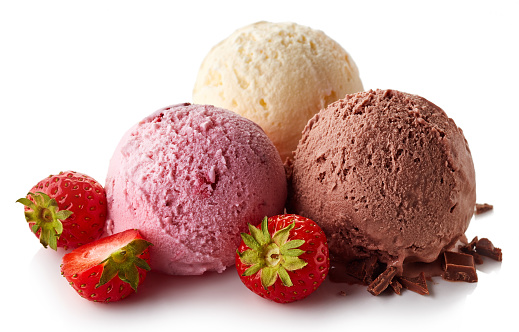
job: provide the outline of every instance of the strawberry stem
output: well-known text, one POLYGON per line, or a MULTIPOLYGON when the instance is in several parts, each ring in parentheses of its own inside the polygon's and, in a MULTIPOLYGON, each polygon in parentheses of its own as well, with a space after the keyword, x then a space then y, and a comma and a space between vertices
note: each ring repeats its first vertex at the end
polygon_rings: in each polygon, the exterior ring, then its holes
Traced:
POLYGON ((275 266, 279 263, 281 259, 279 247, 274 243, 270 243, 265 249, 265 259, 266 265, 271 267, 275 266))
POLYGON ((103 270, 100 280, 96 287, 97 288, 105 284, 117 275, 121 280, 127 283, 136 291, 139 283, 139 278, 138 267, 148 271, 152 270, 146 261, 138 257, 143 253, 145 249, 152 245, 151 243, 142 239, 135 239, 123 247, 115 251, 100 263, 104 263, 103 270))
POLYGON ((250 224, 249 225, 250 234, 244 233, 240 233, 245 244, 250 248, 242 252, 237 251, 238 256, 243 264, 251 266, 243 272, 243 276, 251 276, 259 272, 262 286, 266 289, 274 284, 279 276, 280 279, 285 286, 292 286, 293 284, 287 271, 292 271, 300 269, 307 265, 306 262, 297 257, 305 252, 297 248, 304 244, 305 241, 300 239, 288 241, 291 232, 295 226, 295 222, 282 229, 277 231, 272 237, 268 230, 268 219, 266 216, 262 221, 260 229, 250 224))
POLYGON ((59 210, 58 205, 55 199, 42 192, 33 193, 29 191, 28 196, 33 198, 34 202, 27 198, 21 198, 16 201, 29 208, 29 210, 25 211, 25 218, 28 223, 34 223, 31 228, 32 232, 36 234, 40 231, 39 239, 41 244, 46 248, 48 246, 57 251, 57 241, 62 233, 63 229, 62 221, 66 219, 72 215, 72 212, 67 210, 59 210))

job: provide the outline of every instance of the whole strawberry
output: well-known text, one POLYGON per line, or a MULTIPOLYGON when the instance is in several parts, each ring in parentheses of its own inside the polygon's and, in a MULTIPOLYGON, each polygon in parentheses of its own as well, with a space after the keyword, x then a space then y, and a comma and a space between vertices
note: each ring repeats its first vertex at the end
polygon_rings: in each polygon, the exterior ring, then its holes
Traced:
POLYGON ((128 230, 94 241, 82 246, 67 254, 63 258, 61 268, 62 274, 79 295, 86 299, 96 302, 112 302, 120 300, 137 291, 138 286, 144 282, 147 273, 150 269, 149 263, 150 257, 148 247, 152 244, 144 239, 137 230, 128 230))
POLYGON ((40 240, 41 244, 45 247, 49 246, 55 250, 59 247, 70 248, 75 248, 99 238, 104 228, 107 212, 106 194, 104 188, 94 179, 86 175, 71 171, 61 172, 57 175, 51 175, 34 186, 25 198, 21 198, 16 201, 25 205, 25 217, 31 229, 40 240))
POLYGON ((236 260, 236 267, 242 281, 253 292, 265 298, 281 303, 287 303, 305 298, 314 291, 326 278, 329 268, 329 253, 325 234, 317 224, 311 220, 297 215, 280 215, 268 218, 266 216, 258 227, 249 224, 250 234, 242 233, 242 242, 237 251, 236 260))

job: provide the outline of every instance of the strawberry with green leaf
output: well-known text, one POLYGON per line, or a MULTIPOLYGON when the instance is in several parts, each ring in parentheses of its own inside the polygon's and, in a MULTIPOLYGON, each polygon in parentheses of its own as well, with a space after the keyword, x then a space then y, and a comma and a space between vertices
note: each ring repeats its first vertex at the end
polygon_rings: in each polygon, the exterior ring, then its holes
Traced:
POLYGON ((325 234, 317 224, 311 220, 297 215, 279 215, 269 218, 265 217, 258 227, 249 224, 249 234, 245 233, 241 234, 243 240, 238 249, 236 257, 236 267, 242 281, 248 288, 258 295, 276 302, 285 303, 303 299, 316 290, 326 277, 329 269, 329 253, 325 234))
POLYGON ((92 178, 84 174, 68 171, 47 177, 33 187, 26 197, 16 200, 25 206, 25 217, 33 233, 37 236, 44 247, 50 247, 55 250, 59 247, 70 248, 76 248, 82 245, 95 240, 101 235, 105 224, 107 211, 106 193, 102 185, 92 178))
POLYGON ((91 301, 100 302, 112 302, 120 300, 137 291, 138 286, 144 282, 147 272, 151 270, 149 265, 150 257, 148 247, 152 244, 145 240, 137 230, 126 230, 126 231, 112 235, 84 245, 65 255, 61 267, 62 274, 79 295, 91 301))

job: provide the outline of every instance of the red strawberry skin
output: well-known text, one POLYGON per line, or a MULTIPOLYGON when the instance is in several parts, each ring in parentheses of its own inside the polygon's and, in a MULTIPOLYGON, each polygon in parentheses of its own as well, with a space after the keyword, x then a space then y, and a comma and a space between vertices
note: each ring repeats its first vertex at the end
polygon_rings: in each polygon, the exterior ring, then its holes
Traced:
MULTIPOLYGON (((112 235, 84 245, 65 255, 62 262, 61 269, 62 274, 81 297, 94 302, 103 302, 105 303, 118 301, 127 297, 135 292, 129 283, 122 281, 118 274, 105 284, 96 288, 100 280, 103 270, 103 261, 113 252, 123 247, 134 240, 143 238, 137 230, 128 230, 123 232, 112 235)), ((138 267, 139 286, 144 282, 148 271, 138 267)), ((146 261, 149 265, 150 259, 149 248, 147 248, 141 253, 137 257, 146 261)))
MULTIPOLYGON (((107 211, 106 194, 103 186, 90 176, 81 173, 71 171, 61 172, 57 175, 51 175, 41 181, 32 188, 30 192, 34 193, 38 192, 42 192, 57 200, 59 210, 68 210, 74 212, 71 216, 62 221, 63 227, 63 232, 59 238, 57 246, 65 248, 76 248, 99 238, 103 231, 106 219, 107 211)), ((27 194, 27 198, 34 202, 34 198, 27 194)), ((35 223, 29 223, 29 228, 35 223)), ((25 207, 26 212, 29 209, 25 207)))
MULTIPOLYGON (((243 276, 244 272, 249 266, 242 263, 238 254, 236 256, 236 267, 240 278, 247 288, 264 298, 280 303, 287 303, 303 299, 316 290, 325 279, 329 270, 329 254, 327 242, 325 234, 317 224, 311 220, 297 215, 289 215, 285 214, 268 218, 268 229, 270 234, 275 234, 275 232, 286 227, 295 222, 295 226, 289 236, 288 241, 299 239, 306 241, 298 248, 305 252, 298 257, 309 264, 300 269, 288 272, 294 286, 286 287, 278 277, 274 284, 266 289, 262 286, 260 278, 260 273, 250 276, 243 276)), ((242 241, 238 249, 240 253, 250 248, 242 241)))

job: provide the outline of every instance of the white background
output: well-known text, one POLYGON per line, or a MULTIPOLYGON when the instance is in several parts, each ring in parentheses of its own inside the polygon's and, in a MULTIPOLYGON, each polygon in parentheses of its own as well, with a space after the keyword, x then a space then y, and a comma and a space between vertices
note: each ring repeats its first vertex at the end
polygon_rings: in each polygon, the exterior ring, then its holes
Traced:
POLYGON ((158 328, 166 330, 204 330, 213 327, 235 331, 264 328, 296 328, 300 331, 333 328, 350 331, 360 328, 369 330, 447 330, 452 327, 513 329, 508 324, 517 313, 518 257, 517 245, 519 186, 517 171, 518 76, 519 7, 517 1, 356 1, 262 1, 4 1, 0 2, 0 108, 2 115, 0 135, 2 178, 0 194, 2 216, 1 319, 3 326, 15 326, 21 330, 32 329, 85 331, 117 329, 158 328), (124 301, 107 305, 89 302, 79 297, 60 275, 59 267, 63 251, 44 250, 26 226, 21 204, 14 203, 41 179, 62 170, 74 170, 91 175, 103 184, 111 154, 123 133, 132 125, 157 109, 172 104, 189 101, 199 65, 209 49, 236 29, 260 20, 295 22, 322 30, 345 48, 357 63, 365 89, 390 88, 420 95, 442 107, 464 131, 472 152, 476 169, 478 202, 493 203, 496 209, 490 215, 473 219, 466 235, 490 238, 503 252, 504 262, 498 263, 488 260, 480 267, 478 284, 444 282, 440 279, 428 284, 432 295, 422 297, 408 290, 400 296, 372 296, 362 287, 325 282, 309 299, 288 305, 281 305, 261 299, 242 286, 233 267, 222 274, 215 273, 194 277, 168 276, 152 273, 137 294, 124 301))

